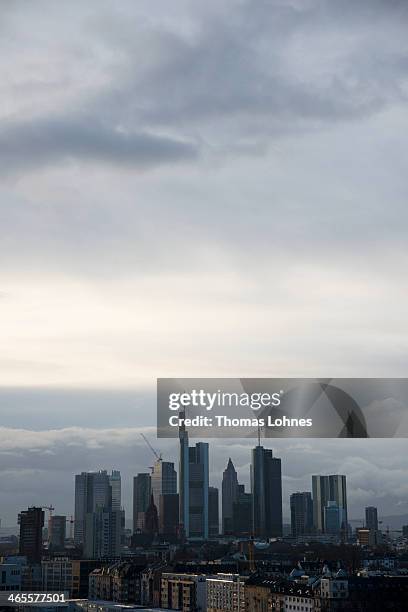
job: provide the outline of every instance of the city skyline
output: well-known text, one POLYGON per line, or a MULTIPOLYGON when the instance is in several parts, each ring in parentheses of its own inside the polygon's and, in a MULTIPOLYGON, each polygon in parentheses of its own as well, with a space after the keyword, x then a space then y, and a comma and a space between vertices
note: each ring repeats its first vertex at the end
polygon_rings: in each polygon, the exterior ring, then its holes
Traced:
MULTIPOLYGON (((289 499, 291 494, 300 491, 312 491, 312 474, 345 473, 347 478, 348 498, 348 505, 355 508, 354 513, 349 514, 349 520, 364 520, 364 509, 368 506, 373 506, 379 507, 379 514, 383 516, 393 514, 382 510, 382 507, 373 501, 373 497, 367 497, 365 501, 357 505, 353 501, 353 477, 348 474, 346 470, 335 469, 333 463, 333 469, 319 469, 319 463, 314 464, 316 469, 311 473, 307 473, 303 478, 298 480, 298 487, 288 475, 286 470, 287 464, 285 457, 291 457, 287 453, 288 444, 283 440, 274 440, 272 445, 271 440, 262 440, 262 445, 267 449, 273 450, 276 457, 282 458, 283 504, 283 517, 284 523, 290 523, 290 510, 289 499)), ((108 467, 110 469, 119 469, 122 476, 122 491, 126 492, 121 498, 126 511, 127 524, 130 525, 132 517, 132 495, 133 477, 140 473, 136 469, 132 475, 132 480, 128 481, 129 470, 120 465, 116 464, 108 467)), ((221 472, 215 467, 214 463, 220 464, 225 458, 219 456, 219 445, 222 441, 218 439, 216 444, 210 443, 210 473, 209 484, 218 488, 220 492, 219 514, 222 516, 221 492, 222 488, 221 472)), ((250 492, 249 462, 244 463, 240 462, 237 465, 238 481, 245 485, 246 491, 250 492)), ((231 446, 239 447, 242 453, 247 452, 249 461, 251 451, 256 445, 255 439, 250 441, 238 441, 234 445, 226 444, 230 448, 225 452, 230 452, 231 458, 235 459, 231 446)), ((71 502, 64 507, 57 503, 56 510, 58 514, 73 514, 72 496, 73 494, 70 490, 70 482, 74 475, 72 473, 65 493, 68 500, 71 492, 71 502)), ((309 448, 305 441, 297 440, 295 443, 291 442, 292 451, 298 458, 309 448)), ((19 509, 33 505, 44 505, 44 500, 49 498, 49 495, 40 499, 38 495, 36 499, 26 500, 19 509)), ((178 466, 177 451, 174 440, 166 441, 171 443, 166 445, 163 440, 157 441, 151 438, 152 443, 173 447, 175 465, 178 466)), ((148 449, 139 446, 138 442, 134 444, 148 460, 148 463, 152 464, 152 455, 148 449)), ((96 465, 91 468, 85 468, 89 471, 98 471, 106 468, 102 465, 96 465)), ((2 527, 13 527, 13 523, 5 519, 3 515, 2 527)), ((339 441, 330 441, 333 446, 339 441)), ((394 514, 404 516, 403 512, 394 514)), ((80 469, 78 473, 85 470, 80 469)), ((11 510, 11 520, 13 515, 11 510)))

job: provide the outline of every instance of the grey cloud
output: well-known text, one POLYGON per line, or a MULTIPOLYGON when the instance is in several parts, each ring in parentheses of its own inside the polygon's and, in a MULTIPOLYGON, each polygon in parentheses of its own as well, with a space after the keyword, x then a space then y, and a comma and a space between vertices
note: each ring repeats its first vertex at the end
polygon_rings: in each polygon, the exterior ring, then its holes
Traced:
POLYGON ((196 36, 187 37, 173 32, 159 31, 146 38, 146 46, 160 51, 160 60, 140 76, 137 70, 138 48, 127 40, 122 50, 128 53, 128 69, 121 72, 111 97, 104 98, 106 110, 115 101, 128 117, 136 115, 153 124, 176 123, 182 131, 200 130, 214 145, 222 136, 231 143, 248 133, 265 139, 346 119, 362 118, 383 109, 387 104, 405 99, 404 85, 408 51, 403 44, 399 49, 392 38, 379 48, 374 36, 383 30, 402 39, 407 13, 398 5, 390 8, 379 2, 369 9, 342 2, 342 11, 329 2, 305 3, 303 9, 277 2, 250 2, 229 5, 224 14, 200 19, 196 36))
MULTIPOLYGON (((406 100, 405 81, 408 53, 404 40, 407 12, 401 3, 342 3, 341 10, 330 2, 289 3, 248 1, 228 4, 217 13, 212 6, 207 10, 187 11, 192 24, 189 34, 156 19, 153 25, 136 10, 118 10, 115 4, 107 2, 96 13, 77 5, 74 13, 83 34, 93 40, 95 60, 103 65, 105 54, 116 58, 105 70, 110 77, 71 102, 74 116, 68 117, 55 108, 54 119, 38 116, 30 121, 18 117, 15 126, 3 126, 0 143, 2 167, 21 171, 45 163, 52 164, 69 157, 151 167, 159 163, 196 159, 199 141, 211 155, 216 151, 223 156, 241 151, 257 155, 278 137, 331 126, 334 122, 367 117, 391 104, 406 100), (165 129, 173 133, 172 137, 157 136, 156 131, 165 129), (86 109, 86 117, 81 117, 79 109, 86 109)), ((73 66, 78 59, 77 49, 67 42, 65 53, 73 66)), ((47 41, 45 37, 41 42, 45 53, 47 41)), ((59 17, 53 10, 51 20, 59 17)))
POLYGON ((14 171, 72 160, 103 162, 141 168, 156 166, 162 164, 194 159, 199 154, 195 144, 146 132, 132 132, 116 127, 106 125, 90 117, 69 118, 43 119, 11 124, 4 123, 0 130, 0 172, 14 171))

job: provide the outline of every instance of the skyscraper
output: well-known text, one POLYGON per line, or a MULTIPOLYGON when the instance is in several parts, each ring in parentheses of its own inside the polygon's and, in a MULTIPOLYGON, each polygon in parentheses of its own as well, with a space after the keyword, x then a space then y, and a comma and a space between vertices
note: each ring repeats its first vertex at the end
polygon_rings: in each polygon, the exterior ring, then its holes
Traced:
POLYGON ((378 512, 376 507, 366 507, 365 510, 366 524, 366 528, 367 528, 373 531, 378 531, 378 512))
POLYGON ((218 488, 214 487, 209 487, 208 501, 209 511, 209 536, 214 537, 219 535, 219 493, 218 488))
POLYGON ((227 535, 233 533, 233 504, 237 501, 238 495, 238 482, 237 473, 230 457, 227 466, 223 473, 222 486, 222 527, 223 533, 227 535))
POLYGON ((160 496, 158 515, 159 515, 159 533, 169 537, 174 537, 178 534, 179 518, 179 494, 166 494, 160 496))
POLYGON ((238 484, 238 494, 237 499, 233 504, 233 526, 232 530, 234 535, 250 536, 252 532, 252 497, 251 493, 246 493, 244 485, 238 484))
POLYGON ((49 532, 48 535, 49 545, 50 549, 54 549, 59 550, 64 548, 65 541, 66 535, 66 523, 67 519, 66 516, 58 515, 53 515, 49 517, 48 528, 49 532))
POLYGON ((312 481, 313 503, 313 520, 316 530, 321 533, 326 533, 325 522, 325 510, 329 502, 336 502, 338 506, 342 509, 342 529, 346 534, 348 517, 347 512, 347 501, 346 476, 342 475, 312 475, 312 481))
POLYGON ((121 512, 108 507, 104 507, 98 506, 94 512, 90 512, 86 514, 85 525, 85 531, 84 552, 85 558, 94 559, 117 556, 120 554, 121 546, 121 512))
POLYGON ((282 537, 282 490, 281 459, 273 457, 272 450, 266 449, 259 445, 252 450, 251 477, 252 503, 252 514, 253 532, 255 536, 262 537, 282 537))
POLYGON ((177 493, 177 474, 174 468, 174 463, 165 461, 158 459, 154 464, 151 475, 151 491, 153 495, 154 503, 157 509, 160 522, 160 495, 171 495, 177 493))
MULTIPOLYGON (((183 424, 179 429, 180 451, 179 477, 180 522, 183 526, 186 538, 199 539, 207 539, 209 534, 208 498, 209 478, 209 452, 207 443, 198 443, 193 447, 189 447, 188 434, 183 424)), ((182 419, 184 413, 180 413, 182 419)))
POLYGON ((74 539, 75 543, 79 545, 84 543, 85 535, 85 530, 86 514, 95 512, 97 508, 112 508, 112 489, 107 471, 103 470, 98 472, 83 472, 75 477, 75 510, 74 539))
POLYGON ((312 533, 313 527, 313 506, 312 497, 310 492, 296 492, 290 496, 291 526, 292 537, 296 537, 312 533))
POLYGON ((133 532, 135 532, 139 529, 144 530, 144 525, 145 513, 150 503, 151 491, 151 476, 147 473, 139 473, 133 480, 133 532))
POLYGON ((325 509, 325 534, 337 535, 339 536, 341 534, 342 526, 344 526, 344 510, 340 507, 336 501, 329 501, 325 509))
POLYGON ((42 532, 44 524, 44 512, 41 507, 29 507, 27 511, 22 511, 18 516, 18 522, 20 526, 20 531, 19 552, 21 556, 26 556, 29 564, 40 564, 42 555, 42 532))
POLYGON ((115 511, 121 511, 121 476, 120 471, 116 470, 112 470, 112 472, 109 478, 109 482, 111 487, 112 497, 112 509, 115 511))
POLYGON ((105 469, 98 472, 84 472, 75 476, 75 530, 74 539, 76 544, 83 545, 85 554, 90 558, 113 556, 120 554, 122 526, 121 495, 121 485, 120 472, 113 470, 109 476, 105 469))
MULTIPOLYGON (((189 530, 189 446, 188 435, 184 423, 179 428, 179 443, 180 447, 179 464, 179 517, 180 523, 184 531, 184 535, 188 538, 189 530)), ((182 418, 186 415, 182 411, 179 416, 182 418)))

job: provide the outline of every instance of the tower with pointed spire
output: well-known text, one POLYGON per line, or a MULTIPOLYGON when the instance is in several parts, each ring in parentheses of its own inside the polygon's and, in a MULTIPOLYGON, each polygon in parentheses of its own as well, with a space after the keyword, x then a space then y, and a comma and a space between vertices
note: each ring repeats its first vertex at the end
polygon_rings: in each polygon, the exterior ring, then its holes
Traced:
POLYGON ((154 536, 158 534, 159 528, 158 517, 158 513, 157 508, 154 501, 153 493, 151 493, 150 502, 145 514, 145 531, 150 534, 154 536))

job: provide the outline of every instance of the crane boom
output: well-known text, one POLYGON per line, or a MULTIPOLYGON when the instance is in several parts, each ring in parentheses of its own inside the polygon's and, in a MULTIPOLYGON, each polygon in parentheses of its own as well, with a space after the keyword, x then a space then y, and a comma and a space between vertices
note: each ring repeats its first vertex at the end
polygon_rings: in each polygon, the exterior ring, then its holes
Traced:
POLYGON ((143 433, 140 433, 141 436, 145 442, 148 447, 154 455, 158 461, 162 461, 162 454, 157 453, 157 452, 153 447, 147 438, 143 433))
POLYGON ((45 505, 40 508, 48 510, 49 514, 50 518, 51 517, 53 512, 55 509, 52 505, 46 506, 45 505))

